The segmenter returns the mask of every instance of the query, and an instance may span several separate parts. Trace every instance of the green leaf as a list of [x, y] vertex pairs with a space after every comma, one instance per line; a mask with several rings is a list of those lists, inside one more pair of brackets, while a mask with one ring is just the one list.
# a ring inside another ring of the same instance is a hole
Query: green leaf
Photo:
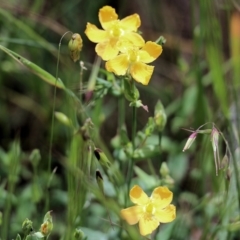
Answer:
[[30, 61], [18, 54], [5, 47], [1, 45], [0, 44], [0, 49], [6, 53], [16, 61], [20, 64], [24, 66], [30, 71], [34, 73], [34, 74], [38, 76], [43, 80], [50, 84], [62, 89], [65, 89], [65, 87], [62, 81], [59, 78], [56, 82], [56, 78], [52, 75], [37, 65]]

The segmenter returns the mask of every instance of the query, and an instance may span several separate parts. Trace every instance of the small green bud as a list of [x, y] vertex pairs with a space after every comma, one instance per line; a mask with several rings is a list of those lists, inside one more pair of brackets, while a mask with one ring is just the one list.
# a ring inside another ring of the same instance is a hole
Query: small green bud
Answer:
[[44, 218], [42, 226], [41, 224], [40, 232], [45, 236], [49, 236], [53, 228], [53, 225], [51, 213], [53, 211], [49, 211], [45, 214]]
[[96, 170], [96, 178], [98, 186], [102, 193], [104, 193], [103, 178], [100, 171], [98, 170]]
[[158, 101], [155, 107], [154, 114], [154, 118], [156, 126], [156, 129], [160, 132], [162, 132], [167, 122], [167, 118], [164, 107], [161, 102], [162, 101]]
[[58, 121], [67, 126], [72, 126], [71, 120], [63, 113], [61, 112], [57, 112], [57, 111], [54, 113], [56, 118], [57, 118]]
[[33, 228], [32, 221], [27, 218], [26, 218], [23, 223], [22, 225], [22, 229], [25, 236], [30, 234], [33, 230]]
[[169, 169], [166, 162], [164, 162], [161, 164], [160, 173], [162, 177], [165, 177], [169, 175]]
[[127, 100], [131, 102], [134, 102], [138, 100], [140, 96], [139, 92], [134, 83], [131, 82], [127, 79], [122, 80], [124, 81], [124, 94]]
[[100, 149], [99, 148], [95, 148], [94, 153], [95, 156], [103, 168], [108, 169], [111, 165], [111, 164], [104, 152]]
[[80, 52], [82, 48], [83, 45], [81, 36], [79, 34], [75, 33], [72, 36], [72, 37], [68, 44], [68, 47], [70, 51], [70, 55], [71, 59], [75, 62], [80, 59]]
[[85, 238], [85, 235], [83, 231], [79, 228], [77, 228], [76, 230], [75, 228], [74, 237], [75, 239], [82, 240]]

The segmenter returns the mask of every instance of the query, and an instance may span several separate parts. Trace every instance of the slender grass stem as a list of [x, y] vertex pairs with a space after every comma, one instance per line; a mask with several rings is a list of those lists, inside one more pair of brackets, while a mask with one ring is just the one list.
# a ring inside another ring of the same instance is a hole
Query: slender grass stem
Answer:
[[[49, 177], [51, 174], [51, 170], [52, 154], [53, 136], [54, 127], [54, 123], [55, 119], [54, 115], [56, 104], [56, 100], [57, 86], [56, 86], [58, 79], [59, 66], [60, 54], [61, 44], [63, 37], [67, 34], [71, 32], [69, 31], [62, 36], [59, 43], [57, 61], [55, 83], [54, 89], [53, 100], [53, 106], [51, 120], [50, 140], [49, 146], [48, 163], [48, 173]], [[47, 188], [46, 195], [45, 208], [45, 212], [48, 211], [49, 205], [49, 195], [48, 190]]]

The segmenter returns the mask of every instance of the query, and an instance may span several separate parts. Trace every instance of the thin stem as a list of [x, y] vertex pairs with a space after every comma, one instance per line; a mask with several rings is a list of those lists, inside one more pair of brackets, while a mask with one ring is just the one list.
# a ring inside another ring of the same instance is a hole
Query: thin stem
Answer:
[[[134, 151], [136, 147], [135, 140], [136, 133], [137, 121], [136, 117], [137, 113], [137, 109], [134, 105], [133, 107], [132, 115], [132, 148], [133, 148], [131, 160], [130, 158], [128, 166], [127, 183], [127, 195], [126, 193], [127, 197], [130, 189], [131, 181], [133, 173], [133, 164], [134, 158], [133, 160]], [[125, 206], [127, 202], [125, 198]]]
[[[60, 52], [61, 44], [63, 37], [67, 34], [72, 32], [69, 31], [64, 34], [63, 35], [60, 40], [59, 44], [57, 60], [56, 73], [54, 91], [53, 107], [52, 111], [51, 122], [50, 142], [49, 148], [48, 161], [48, 172], [49, 176], [51, 173], [51, 169], [52, 153], [53, 138], [54, 122], [55, 118], [54, 115], [56, 103], [56, 96], [57, 88], [56, 86], [58, 79], [59, 66]], [[47, 189], [46, 194], [45, 211], [48, 211], [49, 205], [49, 195], [48, 190], [50, 189]]]

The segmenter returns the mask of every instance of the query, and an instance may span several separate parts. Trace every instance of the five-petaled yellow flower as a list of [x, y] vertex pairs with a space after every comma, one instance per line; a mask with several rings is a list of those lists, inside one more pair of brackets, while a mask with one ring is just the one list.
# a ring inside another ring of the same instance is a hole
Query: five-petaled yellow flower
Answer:
[[134, 80], [143, 84], [144, 85], [148, 85], [154, 69], [154, 67], [146, 64], [155, 60], [162, 52], [162, 46], [157, 44], [154, 42], [149, 41], [144, 44], [140, 48], [128, 41], [121, 41], [117, 46], [120, 51], [120, 54], [114, 58], [106, 62], [106, 68], [109, 72], [113, 72], [117, 75], [126, 75], [126, 73], [130, 73]]
[[158, 187], [154, 189], [150, 198], [146, 194], [137, 184], [130, 191], [130, 200], [137, 205], [121, 210], [121, 216], [131, 225], [135, 224], [139, 222], [140, 234], [144, 236], [150, 234], [158, 227], [160, 223], [167, 223], [173, 221], [176, 217], [176, 209], [174, 205], [170, 204], [173, 197], [173, 193], [166, 187]]
[[115, 9], [109, 6], [105, 6], [99, 10], [99, 20], [103, 29], [103, 30], [99, 29], [94, 25], [88, 22], [86, 28], [85, 33], [89, 39], [93, 42], [97, 44], [95, 49], [97, 54], [104, 60], [106, 61], [113, 58], [117, 56], [119, 52], [118, 48], [116, 48], [117, 43], [121, 40], [128, 40], [132, 42], [137, 46], [143, 46], [144, 42], [143, 38], [136, 32], [139, 27], [141, 23], [140, 18], [138, 14], [134, 14], [127, 17], [121, 20], [118, 19], [118, 15], [116, 14]]

